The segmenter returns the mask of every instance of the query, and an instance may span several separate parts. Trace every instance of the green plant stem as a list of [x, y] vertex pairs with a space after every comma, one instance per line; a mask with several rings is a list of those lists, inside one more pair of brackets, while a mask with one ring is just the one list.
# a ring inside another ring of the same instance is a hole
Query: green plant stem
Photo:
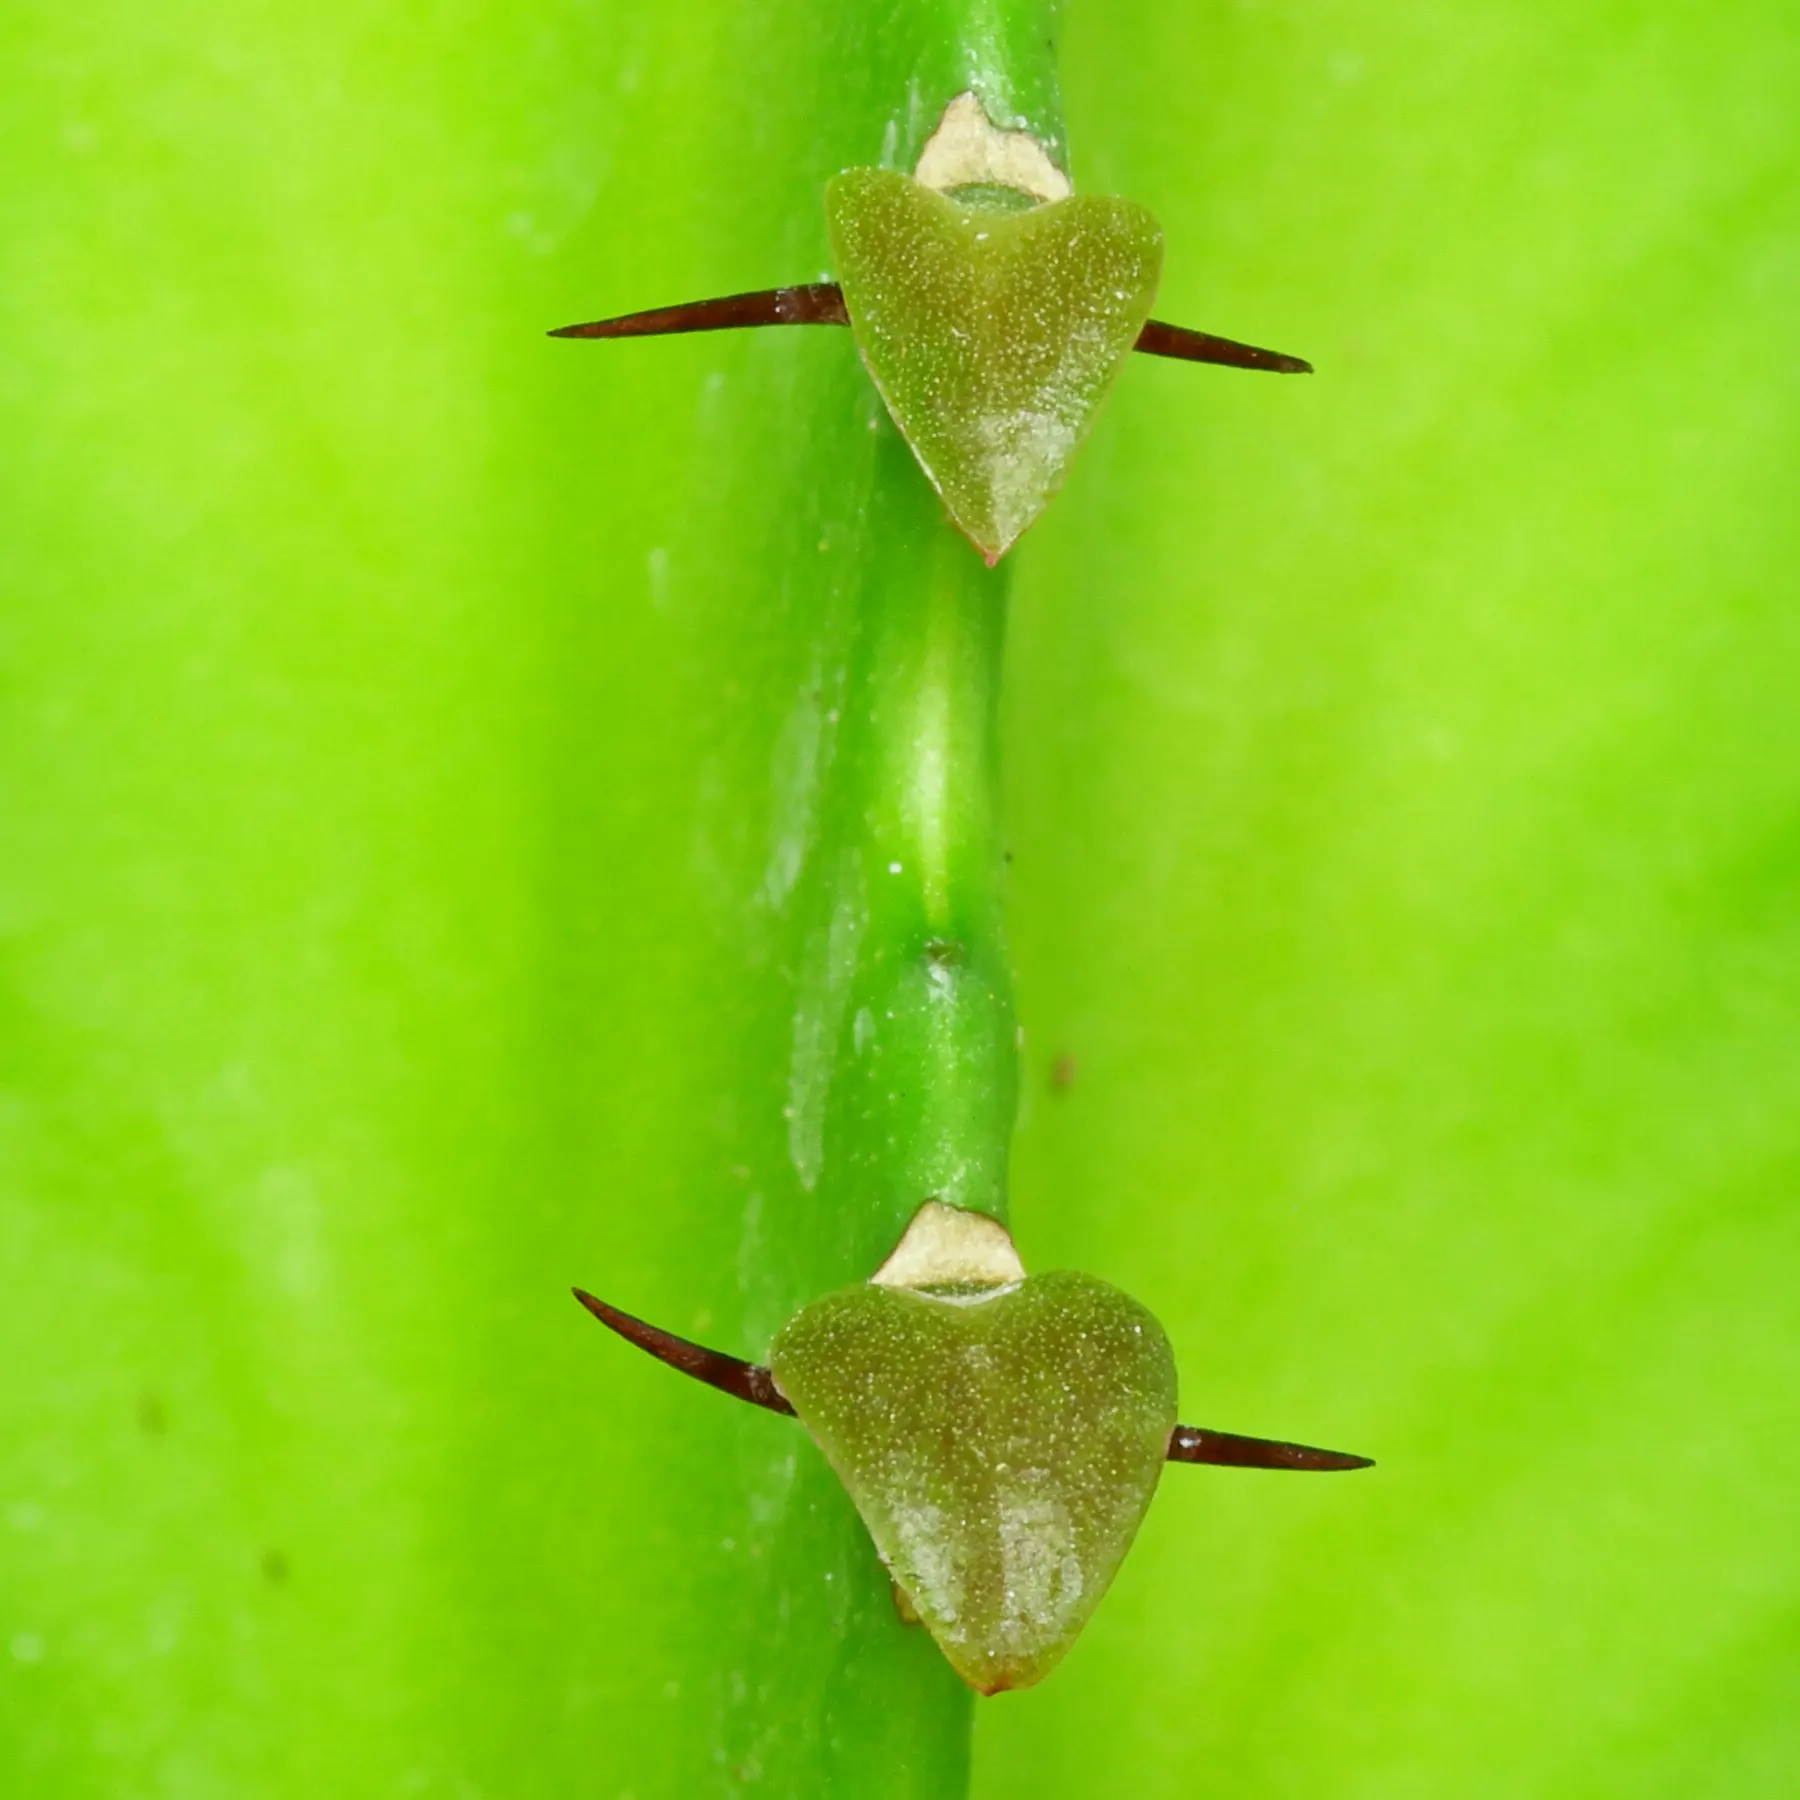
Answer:
[[[800, 1181], [870, 1227], [846, 1233], [862, 1254], [890, 1243], [918, 1205], [933, 1197], [1005, 1218], [1007, 1161], [1017, 1102], [1017, 1033], [1002, 925], [997, 712], [1008, 577], [988, 567], [946, 520], [941, 504], [871, 396], [868, 404], [882, 439], [853, 557], [854, 615], [820, 651], [818, 791], [805, 810], [820, 823], [793, 1048], [788, 1113], [790, 1153]], [[951, 99], [972, 89], [996, 123], [1030, 131], [1062, 160], [1064, 135], [1054, 55], [1061, 0], [928, 0], [888, 23], [883, 48], [889, 66], [909, 69], [905, 122], [890, 128], [887, 161], [908, 170]]]
[[1059, 165], [1067, 167], [1067, 145], [1056, 56], [1063, 0], [923, 0], [902, 9], [886, 29], [890, 40], [903, 33], [907, 42], [893, 60], [911, 64], [910, 102], [886, 164], [909, 173], [949, 99], [973, 90], [993, 124], [1032, 133]]
[[[757, 1356], [795, 1308], [869, 1275], [928, 1196], [1003, 1216], [1017, 1089], [1016, 1031], [1002, 927], [997, 717], [1008, 573], [990, 569], [956, 529], [842, 338], [820, 333], [820, 343], [769, 345], [809, 372], [795, 416], [750, 412], [757, 433], [808, 448], [800, 503], [770, 526], [780, 545], [766, 599], [804, 621], [781, 672], [799, 681], [774, 740], [770, 852], [761, 879], [792, 1009], [758, 1040], [772, 1060], [723, 1077], [780, 1102], [787, 1116], [750, 1157], [752, 1253], [738, 1263], [743, 1325], [721, 1336]], [[720, 1657], [736, 1696], [712, 1728], [727, 1767], [760, 1769], [770, 1791], [936, 1800], [966, 1791], [971, 1697], [923, 1631], [902, 1626], [866, 1530], [822, 1458], [774, 1420], [732, 1420], [744, 1448], [730, 1480], [757, 1552], [745, 1569], [739, 1628]], [[863, 86], [847, 159], [909, 168], [950, 100], [973, 87], [998, 117], [1061, 142], [1048, 6], [965, 7], [924, 0], [845, 28], [832, 60]]]
[[911, 535], [907, 556], [881, 563], [849, 670], [836, 811], [845, 828], [831, 935], [842, 946], [854, 935], [856, 962], [839, 1028], [826, 1146], [867, 1201], [887, 1214], [906, 1215], [929, 1197], [1004, 1217], [1007, 1158], [1016, 1105], [1016, 1029], [1002, 929], [997, 714], [1007, 580], [1004, 570], [988, 570], [960, 535], [936, 518]]

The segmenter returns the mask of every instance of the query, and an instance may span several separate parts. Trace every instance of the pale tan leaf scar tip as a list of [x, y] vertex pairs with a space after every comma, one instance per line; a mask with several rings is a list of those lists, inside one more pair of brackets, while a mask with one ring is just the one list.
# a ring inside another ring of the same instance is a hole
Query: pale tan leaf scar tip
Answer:
[[988, 1289], [1021, 1282], [1027, 1274], [1010, 1235], [998, 1219], [933, 1200], [923, 1203], [892, 1252], [869, 1280], [885, 1287], [915, 1289], [952, 1288]]
[[1053, 162], [1041, 144], [1027, 131], [1000, 129], [990, 122], [974, 92], [964, 92], [952, 100], [922, 151], [913, 176], [921, 185], [943, 192], [967, 186], [997, 186], [1011, 188], [1046, 202], [1065, 199], [1074, 191], [1067, 175]]

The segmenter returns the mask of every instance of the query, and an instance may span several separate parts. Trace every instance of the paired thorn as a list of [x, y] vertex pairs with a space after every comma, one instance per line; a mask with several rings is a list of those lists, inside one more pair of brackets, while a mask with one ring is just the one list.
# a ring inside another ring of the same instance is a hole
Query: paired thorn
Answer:
[[[849, 325], [849, 315], [838, 284], [817, 283], [745, 293], [664, 307], [558, 328], [547, 335], [563, 338], [628, 338], [786, 325]], [[1168, 358], [1277, 373], [1312, 373], [1312, 366], [1306, 360], [1152, 319], [1144, 327], [1134, 347], [1139, 352]]]
[[[778, 1414], [794, 1417], [794, 1409], [780, 1391], [770, 1370], [688, 1341], [619, 1310], [577, 1287], [571, 1290], [582, 1306], [603, 1324], [640, 1349], [677, 1370], [737, 1398]], [[1333, 1471], [1372, 1467], [1372, 1459], [1294, 1444], [1176, 1425], [1166, 1453], [1169, 1461], [1300, 1471]]]

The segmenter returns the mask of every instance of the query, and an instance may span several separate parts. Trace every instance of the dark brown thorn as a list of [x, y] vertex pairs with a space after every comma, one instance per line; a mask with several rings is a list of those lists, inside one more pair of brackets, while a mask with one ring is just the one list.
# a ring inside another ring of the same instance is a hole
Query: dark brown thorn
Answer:
[[653, 309], [552, 330], [548, 336], [568, 338], [624, 338], [782, 325], [847, 325], [849, 321], [840, 287], [833, 283], [819, 283], [733, 295]]
[[1373, 1466], [1373, 1459], [1281, 1441], [1261, 1439], [1178, 1424], [1172, 1433], [1167, 1454], [1170, 1461], [1265, 1469], [1311, 1471], [1345, 1471]]
[[575, 1298], [599, 1321], [640, 1349], [681, 1372], [744, 1401], [782, 1415], [793, 1416], [794, 1410], [780, 1392], [768, 1368], [751, 1364], [685, 1340], [612, 1307], [577, 1287], [572, 1290]]
[[1312, 365], [1302, 359], [1206, 333], [1172, 325], [1152, 319], [1145, 324], [1134, 347], [1139, 352], [1171, 358], [1279, 373], [1313, 373]]

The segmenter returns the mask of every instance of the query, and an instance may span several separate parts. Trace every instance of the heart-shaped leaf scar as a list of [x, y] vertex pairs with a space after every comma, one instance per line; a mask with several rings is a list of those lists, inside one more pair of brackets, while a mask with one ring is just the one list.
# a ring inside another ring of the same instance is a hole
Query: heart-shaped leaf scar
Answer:
[[683, 1372], [773, 1412], [798, 1415], [854, 1501], [906, 1612], [923, 1622], [960, 1677], [983, 1695], [1034, 1684], [1059, 1662], [1105, 1593], [1137, 1531], [1167, 1460], [1304, 1471], [1370, 1467], [1367, 1458], [1177, 1424], [1175, 1360], [1163, 1329], [1143, 1305], [1102, 1280], [1066, 1270], [1028, 1276], [1006, 1229], [992, 1217], [928, 1200], [872, 1278], [801, 1307], [775, 1335], [766, 1366], [749, 1364], [653, 1328], [576, 1289], [576, 1298], [611, 1329]]
[[953, 100], [910, 176], [880, 168], [850, 168], [826, 183], [825, 212], [838, 281], [763, 290], [562, 327], [552, 337], [616, 338], [774, 325], [847, 324], [887, 409], [958, 526], [993, 565], [1049, 504], [1130, 351], [1285, 373], [1311, 372], [1304, 360], [1151, 319], [1161, 267], [1163, 237], [1148, 210], [1126, 199], [1073, 193], [1067, 178], [1029, 133], [995, 128], [971, 92]]

